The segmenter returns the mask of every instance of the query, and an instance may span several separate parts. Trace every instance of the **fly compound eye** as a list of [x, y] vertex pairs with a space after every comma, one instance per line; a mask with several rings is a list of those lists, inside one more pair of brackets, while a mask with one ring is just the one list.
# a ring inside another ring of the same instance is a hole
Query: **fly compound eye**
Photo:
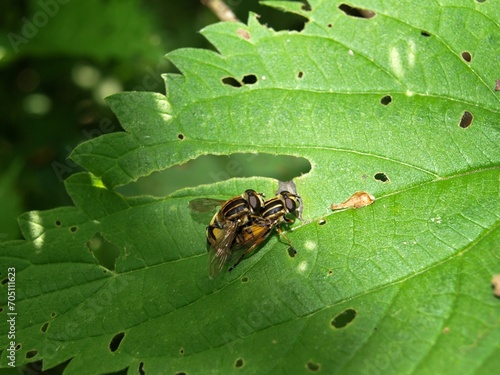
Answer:
[[249, 189], [245, 191], [244, 197], [246, 200], [250, 209], [252, 212], [256, 212], [260, 211], [263, 205], [263, 202], [262, 195], [253, 190]]
[[296, 202], [291, 198], [287, 196], [286, 196], [284, 200], [286, 209], [290, 212], [294, 212], [296, 209]]
[[260, 199], [255, 195], [249, 195], [248, 197], [248, 201], [249, 205], [254, 211], [260, 209], [261, 205], [260, 203]]

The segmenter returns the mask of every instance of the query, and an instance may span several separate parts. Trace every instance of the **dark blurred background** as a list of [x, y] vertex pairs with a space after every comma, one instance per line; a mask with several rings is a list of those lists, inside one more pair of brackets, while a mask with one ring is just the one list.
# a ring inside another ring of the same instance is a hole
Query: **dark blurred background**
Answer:
[[[0, 5], [0, 100], [2, 111], [0, 133], [0, 242], [20, 238], [16, 217], [24, 211], [46, 209], [73, 204], [64, 189], [63, 180], [81, 169], [66, 158], [77, 144], [102, 134], [123, 130], [103, 99], [107, 96], [120, 91], [149, 91], [166, 93], [160, 74], [177, 71], [163, 56], [170, 51], [181, 47], [214, 48], [197, 32], [204, 27], [220, 20], [198, 0], [3, 0]], [[233, 177], [260, 175], [284, 180], [308, 171], [310, 166], [306, 160], [262, 155], [233, 155], [228, 157], [206, 156], [162, 172], [156, 173], [122, 189], [123, 194], [150, 194], [162, 196], [182, 187], [214, 182]], [[228, 4], [240, 20], [246, 22], [250, 10], [261, 15], [260, 21], [277, 30], [288, 29], [300, 30], [305, 22], [302, 18], [260, 6], [257, 0], [227, 0]]]

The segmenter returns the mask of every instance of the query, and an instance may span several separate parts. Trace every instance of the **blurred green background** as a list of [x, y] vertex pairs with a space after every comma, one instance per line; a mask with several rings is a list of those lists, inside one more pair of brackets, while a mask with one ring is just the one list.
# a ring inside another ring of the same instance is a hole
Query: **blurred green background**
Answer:
[[[198, 32], [201, 28], [218, 21], [217, 17], [198, 0], [3, 0], [0, 5], [0, 101], [3, 110], [0, 131], [0, 242], [20, 238], [16, 217], [24, 211], [45, 209], [72, 204], [64, 189], [63, 180], [81, 169], [67, 158], [73, 148], [81, 142], [103, 134], [122, 130], [117, 120], [103, 100], [107, 96], [120, 91], [149, 91], [165, 93], [161, 74], [178, 71], [163, 56], [170, 51], [181, 47], [213, 48]], [[148, 194], [163, 196], [179, 188], [218, 181], [233, 177], [264, 176], [286, 180], [308, 171], [311, 167], [306, 160], [282, 156], [240, 154], [225, 157], [206, 156], [162, 172], [155, 173], [121, 189], [124, 194]], [[228, 4], [240, 20], [246, 22], [249, 11], [259, 14], [261, 22], [277, 30], [287, 29], [300, 30], [305, 22], [302, 18], [260, 6], [257, 0], [227, 0]]]

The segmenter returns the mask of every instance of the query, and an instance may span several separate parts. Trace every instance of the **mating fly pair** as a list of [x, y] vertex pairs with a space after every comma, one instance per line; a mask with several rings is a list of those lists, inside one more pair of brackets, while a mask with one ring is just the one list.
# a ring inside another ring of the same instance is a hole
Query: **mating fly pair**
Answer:
[[[240, 254], [236, 261], [229, 269], [229, 272], [236, 267], [246, 255], [250, 253], [268, 237], [275, 227], [281, 235], [280, 224], [294, 222], [285, 216], [292, 213], [301, 220], [302, 206], [301, 197], [295, 193], [295, 185], [291, 182], [281, 183], [276, 196], [264, 201], [264, 195], [253, 190], [247, 190], [241, 195], [225, 201], [210, 199], [196, 199], [190, 202], [191, 209], [198, 212], [206, 211], [209, 207], [220, 206], [220, 209], [216, 212], [206, 230], [207, 239], [210, 245], [209, 256], [209, 277], [213, 278], [220, 273], [225, 263], [229, 261], [233, 254]], [[283, 235], [290, 244], [288, 238]]]

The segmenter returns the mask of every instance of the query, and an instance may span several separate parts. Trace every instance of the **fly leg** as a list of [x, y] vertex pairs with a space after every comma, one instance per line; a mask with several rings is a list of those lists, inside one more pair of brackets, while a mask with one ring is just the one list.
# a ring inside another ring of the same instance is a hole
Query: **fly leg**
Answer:
[[[297, 253], [297, 251], [291, 242], [288, 238], [284, 233], [280, 226], [278, 225], [276, 228], [280, 236], [284, 237], [288, 243], [290, 247], [294, 253]], [[294, 220], [290, 221], [293, 222], [293, 221]]]
[[231, 272], [245, 257], [248, 254], [252, 251], [253, 251], [255, 247], [259, 245], [262, 241], [264, 239], [260, 240], [259, 238], [259, 240], [244, 252], [233, 265], [229, 267], [228, 272]]

